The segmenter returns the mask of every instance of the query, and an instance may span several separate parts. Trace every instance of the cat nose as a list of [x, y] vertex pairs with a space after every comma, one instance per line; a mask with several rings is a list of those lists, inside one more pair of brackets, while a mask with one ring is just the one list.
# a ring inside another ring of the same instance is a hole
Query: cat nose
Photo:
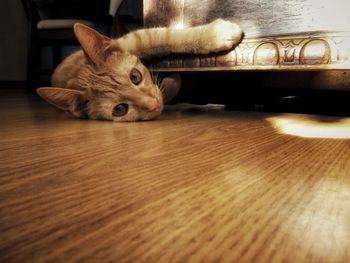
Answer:
[[156, 99], [154, 99], [154, 100], [150, 102], [145, 105], [145, 110], [151, 112], [157, 111], [161, 109], [161, 103]]
[[157, 100], [156, 102], [149, 105], [148, 106], [147, 108], [149, 109], [147, 110], [151, 112], [160, 110], [161, 106], [159, 102]]

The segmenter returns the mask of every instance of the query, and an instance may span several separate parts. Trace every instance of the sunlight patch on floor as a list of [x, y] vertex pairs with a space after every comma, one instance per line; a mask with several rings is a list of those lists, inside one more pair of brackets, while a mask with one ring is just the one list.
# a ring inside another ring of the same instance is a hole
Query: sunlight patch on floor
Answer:
[[308, 138], [319, 138], [342, 139], [350, 139], [350, 118], [340, 118], [335, 121], [334, 122], [334, 118], [320, 117], [318, 118], [314, 116], [300, 115], [294, 115], [284, 114], [284, 115], [267, 118], [270, 123], [279, 133], [291, 135], [299, 137]]

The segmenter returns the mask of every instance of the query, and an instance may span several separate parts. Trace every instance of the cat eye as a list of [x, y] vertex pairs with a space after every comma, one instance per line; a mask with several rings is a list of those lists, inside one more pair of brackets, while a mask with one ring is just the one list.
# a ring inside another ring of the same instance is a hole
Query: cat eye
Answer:
[[121, 117], [125, 115], [128, 111], [128, 105], [126, 104], [119, 104], [115, 106], [113, 110], [113, 116], [117, 117]]
[[138, 85], [140, 82], [141, 84], [142, 79], [142, 75], [140, 71], [136, 69], [133, 69], [130, 74], [130, 78], [133, 83], [133, 84]]

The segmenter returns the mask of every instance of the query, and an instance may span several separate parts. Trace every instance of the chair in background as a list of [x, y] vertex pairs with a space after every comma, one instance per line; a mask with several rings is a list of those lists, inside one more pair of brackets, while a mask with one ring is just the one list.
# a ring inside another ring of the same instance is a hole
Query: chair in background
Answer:
[[62, 61], [62, 47], [67, 46], [78, 46], [79, 44], [73, 32], [73, 25], [78, 22], [94, 28], [97, 26], [94, 22], [82, 19], [42, 19], [39, 10], [41, 4], [42, 6], [46, 2], [54, 2], [47, 0], [21, 0], [28, 20], [28, 44], [26, 82], [27, 88], [37, 88], [40, 84], [40, 77], [43, 73], [47, 75], [52, 73], [52, 70], [41, 70], [41, 53], [43, 47], [52, 47], [52, 67], [54, 68]]

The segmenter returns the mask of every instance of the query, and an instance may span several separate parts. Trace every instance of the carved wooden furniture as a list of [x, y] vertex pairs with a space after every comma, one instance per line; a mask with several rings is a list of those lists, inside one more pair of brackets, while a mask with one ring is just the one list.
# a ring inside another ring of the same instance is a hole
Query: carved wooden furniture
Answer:
[[169, 26], [186, 27], [206, 23], [218, 18], [228, 19], [237, 23], [242, 27], [245, 33], [243, 41], [232, 51], [206, 56], [188, 55], [171, 56], [152, 61], [153, 69], [160, 71], [228, 71], [247, 70], [262, 71], [266, 70], [273, 71], [307, 71], [350, 70], [350, 17], [347, 12], [350, 8], [350, 2], [346, 0], [335, 0], [331, 1], [323, 0], [252, 0], [248, 1], [242, 0], [218, 0], [214, 1], [204, 0], [162, 0], [156, 1], [144, 0], [144, 18], [146, 27], [163, 26]]

